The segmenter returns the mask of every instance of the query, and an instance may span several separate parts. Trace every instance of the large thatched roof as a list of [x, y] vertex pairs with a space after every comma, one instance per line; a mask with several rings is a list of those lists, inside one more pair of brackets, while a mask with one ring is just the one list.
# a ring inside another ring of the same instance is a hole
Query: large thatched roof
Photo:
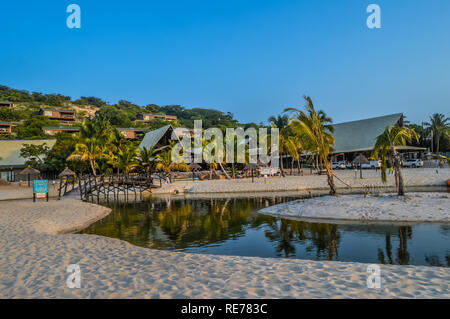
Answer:
[[333, 125], [335, 131], [333, 134], [336, 143], [334, 148], [336, 153], [371, 151], [374, 147], [376, 142], [376, 138], [384, 132], [387, 126], [396, 124], [403, 125], [403, 113], [398, 113], [394, 114], [373, 118], [349, 122]]
[[36, 169], [29, 166], [28, 167], [22, 170], [19, 174], [20, 175], [33, 175], [33, 174], [35, 175], [40, 174], [40, 171]]

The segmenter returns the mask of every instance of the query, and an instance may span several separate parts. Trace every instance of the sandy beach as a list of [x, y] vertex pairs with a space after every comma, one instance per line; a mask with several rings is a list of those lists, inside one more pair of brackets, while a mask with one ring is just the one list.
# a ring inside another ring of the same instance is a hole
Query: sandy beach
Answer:
[[[81, 202], [73, 199], [34, 203], [30, 201], [5, 201], [0, 203], [0, 298], [7, 298], [394, 298], [450, 298], [450, 268], [381, 265], [381, 289], [366, 288], [367, 264], [245, 257], [203, 255], [153, 250], [134, 246], [126, 242], [94, 235], [69, 234], [109, 214], [109, 208]], [[78, 264], [81, 269], [81, 289], [70, 289], [66, 287], [66, 269], [69, 264]]]
[[[186, 181], [175, 182], [171, 184], [163, 184], [162, 188], [152, 190], [153, 194], [170, 193], [227, 193], [250, 192], [285, 191], [324, 190], [328, 189], [327, 180], [326, 175], [305, 175], [303, 176], [290, 176], [283, 178], [278, 177], [262, 178], [255, 178], [253, 184], [251, 178], [230, 180], [222, 180]], [[334, 173], [339, 179], [335, 179], [336, 186], [340, 189], [348, 189], [348, 185], [354, 188], [382, 188], [395, 186], [395, 179], [393, 175], [388, 175], [388, 180], [386, 184], [381, 183], [380, 170], [367, 169], [369, 170], [363, 170], [363, 179], [359, 179], [359, 170], [356, 179], [354, 170], [335, 170]], [[403, 169], [404, 179], [407, 187], [422, 186], [446, 186], [446, 180], [450, 178], [450, 168], [439, 169], [437, 174], [435, 168], [417, 168], [413, 169]]]
[[419, 192], [415, 193], [410, 193], [403, 197], [399, 197], [394, 194], [381, 194], [364, 196], [360, 195], [329, 196], [293, 201], [276, 205], [262, 209], [258, 213], [309, 220], [314, 219], [364, 221], [387, 222], [439, 222], [450, 223], [450, 196], [446, 193], [432, 193]]

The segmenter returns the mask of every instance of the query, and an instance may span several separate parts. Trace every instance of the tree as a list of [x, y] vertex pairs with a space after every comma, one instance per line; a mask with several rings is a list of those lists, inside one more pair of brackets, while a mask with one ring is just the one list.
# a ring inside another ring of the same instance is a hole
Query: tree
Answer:
[[20, 151], [20, 156], [26, 160], [26, 164], [36, 168], [43, 169], [45, 162], [45, 158], [49, 155], [50, 151], [50, 147], [48, 147], [46, 143], [40, 145], [30, 144], [24, 144]]
[[272, 127], [275, 127], [279, 129], [279, 147], [280, 167], [281, 177], [285, 177], [283, 160], [283, 156], [285, 153], [288, 147], [288, 140], [289, 132], [288, 128], [289, 121], [289, 117], [286, 115], [280, 116], [282, 115], [277, 115], [277, 117], [273, 116], [269, 117], [269, 119], [268, 120]]
[[148, 178], [150, 173], [154, 158], [154, 148], [147, 149], [145, 146], [139, 150], [138, 158], [137, 158], [139, 166], [139, 167], [143, 169], [146, 173], [147, 178]]
[[333, 150], [335, 143], [333, 135], [334, 130], [331, 124], [332, 120], [322, 111], [317, 112], [310, 97], [305, 96], [304, 98], [308, 104], [305, 107], [305, 112], [294, 108], [289, 108], [284, 111], [293, 111], [297, 116], [292, 118], [289, 124], [295, 134], [303, 140], [311, 147], [310, 151], [316, 152], [321, 161], [325, 167], [327, 175], [327, 179], [331, 195], [337, 194], [334, 182], [332, 169], [328, 160], [330, 154]]
[[118, 164], [117, 166], [119, 171], [121, 171], [125, 174], [129, 174], [132, 170], [138, 166], [137, 157], [136, 159], [137, 153], [137, 147], [133, 145], [129, 144], [123, 144], [118, 150], [118, 154], [117, 156], [118, 160]]
[[80, 140], [75, 146], [75, 150], [72, 155], [81, 155], [81, 159], [89, 162], [91, 167], [92, 172], [95, 176], [97, 173], [97, 160], [98, 160], [104, 157], [104, 149], [112, 139], [113, 130], [109, 123], [106, 119], [95, 119], [93, 120], [88, 120], [83, 122], [80, 129]]
[[445, 115], [444, 114], [434, 113], [430, 118], [430, 122], [428, 122], [424, 123], [432, 133], [433, 135], [434, 143], [436, 144], [435, 153], [439, 152], [441, 138], [450, 136], [448, 134], [448, 133], [450, 122], [449, 124], [450, 119], [449, 117], [445, 117]]
[[401, 167], [399, 154], [397, 151], [397, 146], [405, 146], [407, 142], [411, 143], [413, 139], [418, 141], [419, 137], [415, 131], [406, 127], [392, 126], [388, 126], [382, 134], [378, 136], [376, 142], [373, 153], [373, 158], [378, 158], [381, 156], [382, 161], [381, 174], [382, 182], [386, 183], [387, 179], [386, 174], [387, 164], [387, 160], [392, 160], [395, 171], [396, 181], [399, 196], [405, 196], [405, 187]]

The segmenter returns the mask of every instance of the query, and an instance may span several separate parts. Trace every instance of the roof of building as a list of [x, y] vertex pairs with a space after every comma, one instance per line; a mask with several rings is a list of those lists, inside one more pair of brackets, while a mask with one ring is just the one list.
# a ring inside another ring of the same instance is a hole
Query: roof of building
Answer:
[[75, 111], [73, 110], [65, 109], [61, 109], [53, 108], [55, 109], [45, 108], [41, 108], [41, 110], [46, 111], [53, 111], [62, 112], [75, 113]]
[[8, 167], [12, 167], [16, 168], [25, 166], [25, 159], [20, 156], [20, 151], [24, 144], [41, 145], [45, 143], [48, 147], [52, 148], [55, 145], [56, 141], [55, 139], [51, 140], [0, 140], [0, 168]]
[[116, 128], [117, 130], [122, 131], [136, 131], [141, 132], [142, 130], [142, 132], [146, 130], [145, 128]]
[[387, 126], [396, 124], [403, 117], [403, 113], [398, 113], [374, 118], [348, 122], [334, 125], [334, 131], [333, 135], [335, 139], [335, 153], [363, 151], [369, 151], [373, 149], [376, 142], [376, 138], [384, 132]]
[[80, 127], [63, 126], [43, 126], [42, 129], [53, 130], [80, 130]]
[[[139, 147], [141, 148], [145, 147], [149, 149], [153, 147], [158, 144], [158, 143], [168, 130], [172, 130], [173, 132], [173, 129], [171, 125], [167, 125], [157, 129], [146, 133]], [[172, 135], [172, 138], [178, 139], [176, 135]]]

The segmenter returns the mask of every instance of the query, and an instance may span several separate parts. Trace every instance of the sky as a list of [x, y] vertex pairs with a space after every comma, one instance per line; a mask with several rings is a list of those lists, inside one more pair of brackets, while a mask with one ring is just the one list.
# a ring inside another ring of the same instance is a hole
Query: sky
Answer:
[[[282, 113], [285, 107], [304, 107], [303, 95], [310, 95], [317, 108], [325, 111], [337, 123], [401, 112], [412, 122], [421, 123], [433, 113], [450, 114], [450, 0], [338, 0], [256, 0], [218, 0], [126, 1], [82, 0], [26, 1], [1, 1], [0, 8], [0, 30], [2, 45], [0, 52], [0, 84], [24, 90], [68, 95], [75, 99], [81, 96], [97, 96], [113, 104], [122, 99], [141, 105], [153, 104], [164, 105], [178, 104], [188, 108], [196, 107], [213, 108], [232, 113], [241, 122], [266, 122], [268, 117]], [[73, 2], [81, 7], [81, 29], [68, 29], [66, 7]], [[381, 29], [368, 29], [366, 7], [373, 2], [381, 7]]]

